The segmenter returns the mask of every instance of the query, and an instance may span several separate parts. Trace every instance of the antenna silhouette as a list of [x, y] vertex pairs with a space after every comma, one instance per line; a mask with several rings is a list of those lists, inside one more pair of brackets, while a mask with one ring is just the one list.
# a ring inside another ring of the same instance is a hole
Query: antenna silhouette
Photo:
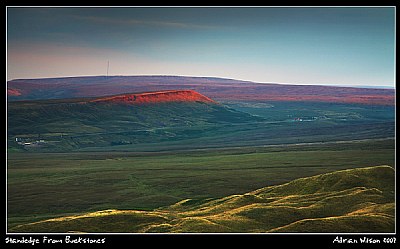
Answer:
[[108, 78], [109, 70], [109, 61], [108, 59], [107, 66], [107, 76]]

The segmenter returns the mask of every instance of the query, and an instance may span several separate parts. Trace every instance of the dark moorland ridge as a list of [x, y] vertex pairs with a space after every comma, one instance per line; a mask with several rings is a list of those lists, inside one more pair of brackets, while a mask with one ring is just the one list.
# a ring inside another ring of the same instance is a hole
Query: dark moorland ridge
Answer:
[[125, 210], [117, 210], [113, 209], [52, 219], [21, 225], [11, 228], [9, 232], [116, 232], [135, 233], [140, 232], [149, 233], [191, 233], [196, 232], [209, 233], [232, 232], [255, 233], [275, 232], [284, 233], [290, 232], [315, 233], [366, 233], [370, 232], [379, 233], [394, 232], [394, 168], [387, 166], [372, 167], [344, 170], [299, 179], [280, 185], [266, 187], [247, 193], [228, 196], [223, 198], [199, 200], [189, 199], [183, 200], [170, 206], [149, 211]]
[[275, 101], [311, 101], [345, 103], [354, 103], [380, 105], [394, 105], [394, 89], [385, 89], [342, 87], [307, 85], [290, 85], [284, 84], [262, 83], [221, 78], [205, 77], [162, 76], [89, 76], [87, 77], [45, 78], [39, 79], [20, 79], [9, 81], [7, 86], [8, 100], [51, 99], [55, 99], [81, 97], [95, 97], [119, 94], [130, 92], [143, 92], [158, 91], [176, 89], [187, 89], [194, 90], [200, 93], [218, 101], [227, 100]]

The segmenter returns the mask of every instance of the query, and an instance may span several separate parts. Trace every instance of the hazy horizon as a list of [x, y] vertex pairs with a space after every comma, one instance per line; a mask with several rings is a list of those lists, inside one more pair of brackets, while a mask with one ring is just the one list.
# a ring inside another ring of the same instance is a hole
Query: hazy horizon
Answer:
[[135, 76], [154, 75], [225, 78], [264, 83], [307, 85], [321, 85], [363, 87], [395, 87], [394, 46], [395, 20], [393, 7], [369, 7], [289, 8], [266, 7], [248, 8], [216, 8], [212, 7], [182, 8], [77, 8], [7, 7], [7, 80], [20, 79], [92, 76], [106, 75], [109, 61], [109, 76]]

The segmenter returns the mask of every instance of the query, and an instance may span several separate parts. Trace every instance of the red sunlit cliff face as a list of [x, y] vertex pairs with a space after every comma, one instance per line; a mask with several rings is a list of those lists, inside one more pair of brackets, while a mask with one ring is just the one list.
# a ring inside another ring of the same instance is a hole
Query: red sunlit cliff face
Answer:
[[114, 96], [110, 96], [96, 99], [90, 102], [111, 102], [115, 103], [136, 104], [151, 104], [155, 103], [178, 102], [194, 102], [217, 103], [211, 99], [192, 90], [169, 90], [163, 91], [140, 93], [124, 94]]

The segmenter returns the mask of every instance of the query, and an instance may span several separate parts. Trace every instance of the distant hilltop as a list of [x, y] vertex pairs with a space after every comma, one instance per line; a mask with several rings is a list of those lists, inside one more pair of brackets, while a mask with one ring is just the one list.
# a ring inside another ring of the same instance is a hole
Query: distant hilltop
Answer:
[[169, 90], [165, 91], [160, 91], [140, 93], [133, 93], [110, 96], [94, 99], [89, 102], [111, 102], [115, 103], [136, 104], [151, 104], [155, 103], [178, 102], [195, 102], [216, 103], [215, 101], [195, 91], [191, 90]]
[[50, 99], [99, 97], [137, 92], [167, 91], [173, 89], [190, 89], [209, 97], [217, 101], [291, 101], [314, 102], [343, 103], [350, 103], [374, 105], [389, 105], [393, 106], [395, 103], [395, 89], [364, 88], [328, 86], [318, 85], [299, 85], [268, 83], [259, 83], [239, 80], [209, 77], [163, 76], [87, 76], [85, 77], [45, 78], [39, 79], [20, 79], [7, 82], [8, 101], [21, 100]]

